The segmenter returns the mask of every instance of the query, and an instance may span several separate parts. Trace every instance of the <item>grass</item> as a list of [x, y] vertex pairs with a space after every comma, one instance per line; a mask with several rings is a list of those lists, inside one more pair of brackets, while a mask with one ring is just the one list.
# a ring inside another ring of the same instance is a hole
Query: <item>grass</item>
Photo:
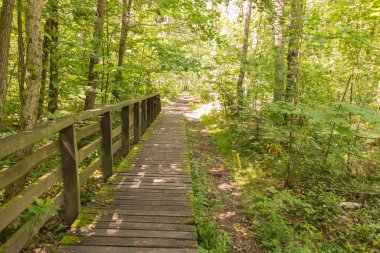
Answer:
[[208, 174], [208, 169], [211, 165], [210, 160], [206, 159], [203, 153], [196, 146], [198, 141], [202, 139], [202, 136], [200, 136], [195, 122], [187, 121], [186, 128], [188, 139], [190, 164], [192, 179], [194, 197], [192, 199], [195, 211], [195, 220], [198, 236], [199, 252], [227, 252], [228, 245], [230, 241], [229, 236], [224, 231], [219, 228], [215, 218], [218, 207], [218, 203], [216, 200], [216, 193], [210, 177]]
[[[238, 185], [243, 185], [244, 191], [242, 198], [242, 203], [245, 209], [246, 218], [252, 221], [252, 232], [261, 244], [264, 252], [380, 252], [380, 212], [379, 207], [380, 199], [359, 198], [330, 191], [316, 185], [312, 188], [288, 188], [283, 185], [281, 174], [276, 171], [276, 162], [285, 158], [280, 156], [271, 144], [262, 144], [258, 141], [247, 141], [251, 144], [255, 144], [255, 150], [240, 146], [238, 138], [246, 138], [238, 132], [239, 123], [235, 127], [229, 127], [221, 116], [202, 116], [202, 122], [209, 130], [219, 151], [230, 164], [231, 172], [231, 177]], [[356, 201], [362, 203], [362, 208], [344, 209], [339, 204], [344, 201]]]

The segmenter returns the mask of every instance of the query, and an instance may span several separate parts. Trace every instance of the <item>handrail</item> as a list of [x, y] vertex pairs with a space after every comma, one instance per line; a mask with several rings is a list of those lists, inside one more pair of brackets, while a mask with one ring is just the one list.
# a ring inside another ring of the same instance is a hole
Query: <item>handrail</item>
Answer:
[[143, 97], [139, 99], [133, 99], [94, 109], [81, 112], [73, 115], [69, 115], [55, 120], [51, 120], [47, 123], [41, 126], [34, 128], [30, 130], [26, 130], [11, 136], [5, 137], [0, 139], [0, 159], [4, 158], [4, 157], [24, 148], [33, 143], [47, 137], [56, 132], [68, 126], [79, 122], [102, 114], [106, 112], [117, 110], [123, 107], [135, 104], [137, 102], [143, 101], [153, 97], [159, 96], [158, 92], [150, 95]]
[[[62, 164], [53, 168], [0, 207], [0, 232], [21, 215], [34, 200], [50, 190], [55, 183], [63, 179], [63, 190], [55, 198], [55, 204], [65, 204], [65, 219], [68, 224], [73, 223], [80, 211], [80, 186], [98, 169], [102, 167], [105, 182], [113, 173], [113, 154], [120, 149], [123, 156], [127, 155], [130, 149], [131, 138], [134, 144], [137, 143], [142, 135], [161, 111], [160, 95], [156, 93], [141, 98], [129, 100], [67, 116], [47, 123], [47, 124], [0, 139], [0, 160], [13, 158], [8, 156], [22, 150], [48, 138], [53, 141], [33, 150], [23, 157], [17, 157], [18, 161], [7, 168], [0, 170], [0, 190], [27, 174], [42, 162], [50, 158], [54, 155], [59, 154]], [[33, 227], [38, 230], [43, 224], [27, 221], [18, 231], [13, 234], [9, 240], [0, 246], [0, 252], [20, 252], [28, 240], [30, 231], [34, 231]], [[89, 127], [78, 127], [77, 124], [87, 120], [91, 120]], [[87, 161], [88, 166], [79, 172], [79, 166], [83, 161]], [[98, 149], [102, 149], [101, 156], [90, 156]], [[43, 222], [47, 221], [50, 216], [44, 215]], [[32, 226], [29, 230], [25, 230], [25, 225]], [[34, 217], [35, 221], [41, 220], [41, 217]], [[118, 110], [119, 115], [111, 114]], [[78, 143], [83, 147], [78, 150]], [[95, 122], [94, 118], [101, 120]]]

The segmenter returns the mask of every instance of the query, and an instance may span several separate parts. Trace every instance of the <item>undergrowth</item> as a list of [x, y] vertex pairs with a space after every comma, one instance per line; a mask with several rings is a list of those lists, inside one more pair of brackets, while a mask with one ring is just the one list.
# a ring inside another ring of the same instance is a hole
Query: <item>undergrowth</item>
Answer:
[[[330, 155], [331, 159], [327, 161], [328, 169], [320, 162], [321, 158], [317, 153], [318, 141], [323, 145], [322, 140], [306, 136], [314, 132], [322, 138], [324, 129], [320, 129], [303, 127], [302, 132], [297, 134], [305, 134], [305, 138], [301, 138], [292, 145], [295, 153], [290, 159], [287, 150], [286, 133], [282, 133], [282, 128], [270, 123], [264, 118], [258, 119], [252, 116], [235, 118], [227, 118], [220, 115], [203, 116], [202, 120], [212, 135], [219, 150], [232, 165], [231, 175], [237, 183], [244, 186], [243, 204], [245, 208], [246, 218], [252, 221], [252, 231], [266, 252], [380, 252], [380, 199], [376, 192], [377, 188], [373, 186], [377, 179], [373, 164], [351, 159], [356, 166], [349, 173], [340, 171], [345, 168], [343, 159], [340, 160], [341, 151], [345, 136], [340, 137], [338, 132], [333, 140], [337, 142], [340, 147], [335, 146]], [[287, 166], [292, 158], [292, 164], [291, 173]], [[365, 173], [358, 173], [364, 169]]]
[[215, 219], [216, 212], [219, 208], [216, 199], [216, 193], [214, 187], [208, 174], [208, 170], [210, 161], [206, 159], [202, 155], [200, 150], [193, 146], [202, 139], [194, 125], [197, 123], [191, 122], [187, 122], [187, 131], [190, 153], [190, 161], [193, 189], [194, 197], [195, 219], [198, 237], [199, 251], [202, 252], [227, 252], [227, 249], [230, 239], [227, 233], [220, 229]]

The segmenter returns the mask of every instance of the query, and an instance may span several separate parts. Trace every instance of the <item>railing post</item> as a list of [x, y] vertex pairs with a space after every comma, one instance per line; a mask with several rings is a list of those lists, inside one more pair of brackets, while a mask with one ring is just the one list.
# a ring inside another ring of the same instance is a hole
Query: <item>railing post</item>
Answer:
[[124, 106], [126, 107], [123, 107], [121, 112], [122, 128], [122, 137], [121, 135], [122, 141], [122, 155], [125, 156], [129, 153], [130, 147], [130, 120], [129, 113], [130, 111], [129, 106]]
[[154, 98], [155, 104], [155, 117], [153, 118], [156, 118], [158, 114], [158, 98], [157, 94]]
[[147, 101], [147, 129], [150, 126], [151, 122], [152, 115], [151, 104], [151, 98], [148, 98]]
[[102, 115], [101, 122], [102, 147], [103, 157], [102, 156], [103, 162], [103, 176], [105, 182], [112, 174], [113, 165], [112, 146], [112, 137], [111, 114], [110, 112], [107, 112]]
[[137, 102], [134, 105], [134, 142], [135, 144], [138, 143], [140, 136], [140, 124], [139, 126], [140, 121], [139, 116], [140, 118], [139, 105], [141, 103]]
[[141, 133], [144, 134], [146, 130], [147, 126], [146, 124], [147, 120], [147, 115], [145, 114], [147, 114], [146, 110], [147, 104], [147, 100], [143, 100], [141, 104]]
[[158, 113], [162, 112], [161, 111], [161, 103], [160, 94], [157, 95], [158, 99]]
[[75, 220], [79, 214], [81, 208], [80, 199], [80, 187], [78, 163], [78, 154], [76, 142], [76, 137], [74, 125], [69, 125], [71, 126], [65, 128], [60, 131], [60, 139], [61, 161], [63, 181], [64, 200], [65, 206], [65, 219], [68, 224], [72, 224]]

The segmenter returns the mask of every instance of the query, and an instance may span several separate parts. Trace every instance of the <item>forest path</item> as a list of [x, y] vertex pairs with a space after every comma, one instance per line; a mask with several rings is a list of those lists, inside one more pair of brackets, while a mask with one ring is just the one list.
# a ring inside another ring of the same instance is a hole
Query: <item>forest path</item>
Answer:
[[190, 111], [189, 102], [192, 98], [184, 93], [178, 101], [163, 107], [162, 114], [153, 124], [138, 146], [122, 163], [108, 182], [100, 191], [90, 206], [85, 207], [72, 227], [70, 234], [62, 239], [59, 252], [87, 252], [98, 253], [137, 252], [141, 253], [154, 252], [197, 252], [197, 238], [194, 222], [194, 214], [191, 201], [192, 187], [188, 161], [185, 125], [183, 114]]

